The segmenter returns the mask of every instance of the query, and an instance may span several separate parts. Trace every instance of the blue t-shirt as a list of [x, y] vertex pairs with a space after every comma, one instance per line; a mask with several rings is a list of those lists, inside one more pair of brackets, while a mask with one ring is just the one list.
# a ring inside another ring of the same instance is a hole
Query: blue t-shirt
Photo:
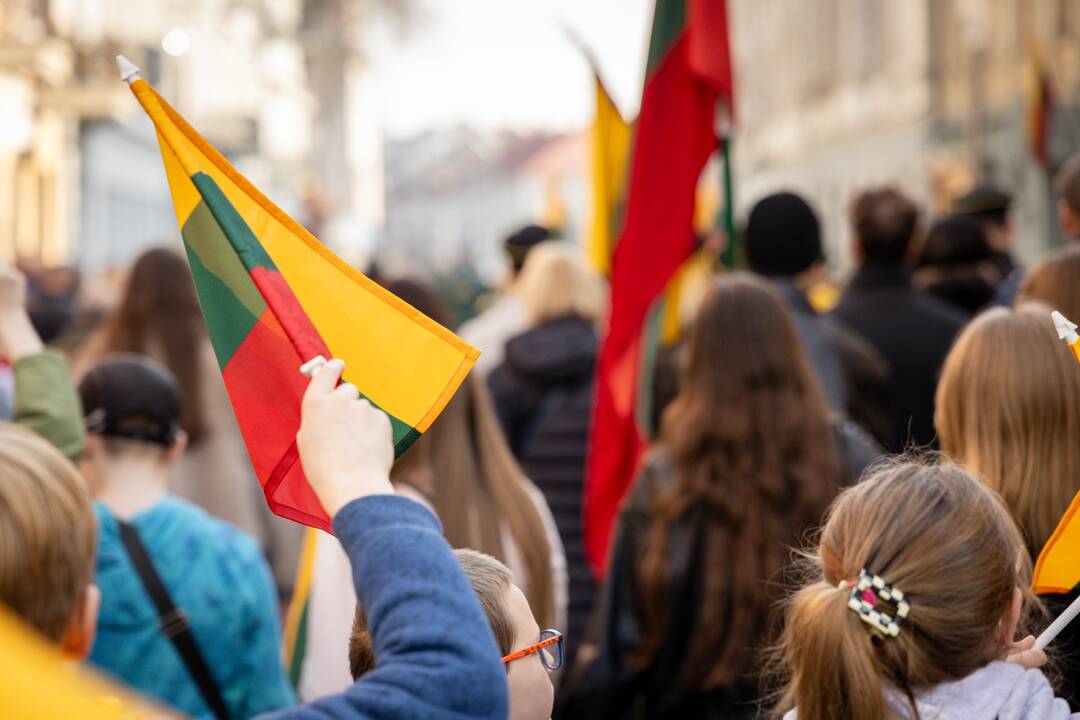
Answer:
[[[278, 605], [268, 566], [255, 539], [179, 498], [167, 497], [131, 520], [174, 604], [187, 614], [193, 636], [214, 677], [232, 718], [244, 718], [294, 704], [296, 699], [282, 665]], [[214, 717], [170, 640], [160, 631], [158, 615], [120, 540], [116, 519], [103, 504], [94, 503], [100, 527], [96, 577], [102, 597], [96, 640], [88, 661], [136, 689], [195, 718]]]

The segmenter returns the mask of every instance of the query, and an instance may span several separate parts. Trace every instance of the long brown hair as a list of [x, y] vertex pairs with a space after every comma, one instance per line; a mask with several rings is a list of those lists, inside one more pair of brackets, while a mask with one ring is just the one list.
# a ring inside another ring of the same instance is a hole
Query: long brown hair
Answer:
[[1074, 244], [1062, 249], [1047, 257], [1026, 272], [1018, 296], [1017, 304], [1027, 301], [1039, 301], [1065, 314], [1069, 319], [1076, 321], [1080, 314], [1080, 247]]
[[1056, 337], [1049, 309], [1032, 303], [1016, 311], [996, 309], [979, 316], [961, 335], [945, 362], [937, 392], [935, 424], [944, 452], [1001, 495], [1020, 527], [1031, 555], [1037, 557], [1080, 487], [1080, 380], [1080, 370], [1066, 345]]
[[[446, 539], [454, 548], [469, 548], [489, 554], [506, 563], [507, 557], [502, 541], [502, 526], [508, 528], [525, 563], [529, 577], [514, 579], [522, 588], [538, 621], [549, 628], [555, 621], [554, 581], [551, 571], [551, 549], [544, 523], [529, 491], [529, 484], [506, 442], [484, 383], [470, 374], [439, 417], [410, 450], [396, 462], [391, 474], [392, 481], [413, 486], [429, 499], [442, 523]], [[444, 322], [446, 315], [441, 305], [422, 284], [410, 280], [400, 280], [388, 285], [389, 290], [438, 322]]]
[[205, 423], [201, 399], [202, 384], [200, 358], [206, 339], [206, 330], [187, 263], [180, 254], [168, 248], [158, 247], [144, 252], [136, 261], [130, 273], [120, 305], [104, 326], [104, 354], [127, 352], [155, 356], [160, 352], [165, 366], [176, 376], [181, 388], [181, 424], [193, 446], [203, 438]]
[[[787, 681], [782, 699], [776, 709], [776, 717], [797, 706], [799, 720], [882, 720], [893, 715], [883, 692], [886, 684], [893, 686], [914, 711], [916, 691], [963, 678], [1004, 653], [998, 626], [1010, 606], [1015, 587], [1026, 588], [1031, 565], [1019, 534], [1001, 500], [957, 466], [900, 462], [879, 467], [858, 484], [844, 491], [830, 509], [817, 552], [807, 557], [807, 584], [790, 598], [782, 641], [777, 651], [778, 670]], [[872, 631], [848, 605], [852, 582], [865, 568], [908, 596], [910, 609], [897, 637], [876, 638]]]
[[784, 302], [770, 286], [746, 274], [724, 276], [709, 290], [690, 329], [680, 391], [662, 417], [661, 444], [674, 466], [674, 483], [655, 497], [649, 509], [649, 527], [638, 575], [644, 607], [644, 640], [638, 660], [647, 663], [663, 641], [669, 620], [669, 593], [673, 583], [668, 541], [676, 525], [698, 527], [704, 563], [692, 571], [702, 573], [704, 593], [694, 639], [685, 662], [684, 682], [690, 689], [710, 689], [745, 680], [755, 670], [756, 652], [766, 641], [776, 592], [770, 587], [788, 563], [788, 545], [799, 542], [802, 531], [817, 523], [839, 486], [839, 465], [824, 396], [811, 371]]

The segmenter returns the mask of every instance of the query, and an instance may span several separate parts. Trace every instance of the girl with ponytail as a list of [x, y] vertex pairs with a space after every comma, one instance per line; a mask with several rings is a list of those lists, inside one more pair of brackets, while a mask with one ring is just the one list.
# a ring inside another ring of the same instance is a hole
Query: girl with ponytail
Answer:
[[791, 598], [776, 661], [786, 684], [775, 716], [791, 720], [880, 720], [919, 718], [923, 720], [1055, 720], [1072, 717], [1066, 702], [1056, 697], [1039, 667], [1047, 661], [1043, 652], [1030, 650], [1033, 639], [1012, 643], [1029, 601], [1030, 560], [1022, 538], [1001, 500], [957, 466], [901, 462], [880, 468], [838, 497], [828, 514], [817, 552], [807, 558], [810, 582]]

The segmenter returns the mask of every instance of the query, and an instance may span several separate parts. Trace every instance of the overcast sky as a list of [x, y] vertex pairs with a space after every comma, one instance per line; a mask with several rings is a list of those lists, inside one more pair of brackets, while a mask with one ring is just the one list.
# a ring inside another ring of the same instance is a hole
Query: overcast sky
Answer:
[[427, 129], [465, 123], [481, 128], [544, 129], [564, 130], [582, 127], [593, 118], [593, 97], [587, 64], [563, 31], [565, 24], [576, 30], [597, 55], [607, 85], [625, 113], [634, 114], [639, 100], [653, 0], [416, 0], [419, 6], [418, 21], [403, 38], [380, 32], [373, 34], [371, 50], [373, 92], [379, 103], [379, 114], [385, 134], [396, 139]]

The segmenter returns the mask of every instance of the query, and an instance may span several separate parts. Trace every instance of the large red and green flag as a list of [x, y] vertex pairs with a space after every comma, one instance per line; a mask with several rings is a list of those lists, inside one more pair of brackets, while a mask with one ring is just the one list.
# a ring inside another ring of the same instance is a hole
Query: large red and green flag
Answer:
[[396, 454], [400, 454], [426, 430], [449, 401], [477, 359], [479, 352], [345, 263], [249, 183], [166, 102], [125, 60], [120, 59], [121, 73], [154, 125], [192, 275], [209, 334], [241, 432], [268, 504], [276, 514], [330, 532], [330, 521], [307, 481], [297, 455], [295, 436], [299, 426], [301, 398], [307, 384], [298, 367], [319, 355], [345, 360], [345, 379], [391, 418]]
[[649, 335], [657, 333], [658, 315], [650, 311], [670, 280], [694, 249], [693, 222], [696, 190], [700, 174], [717, 145], [715, 114], [719, 100], [731, 105], [733, 87], [728, 40], [726, 2], [722, 0], [656, 0], [641, 108], [637, 121], [623, 228], [611, 261], [611, 316], [598, 363], [595, 413], [590, 441], [585, 498], [585, 533], [588, 558], [595, 572], [602, 574], [615, 515], [620, 502], [635, 473], [645, 442], [639, 405], [645, 398], [639, 387], [648, 367]]

